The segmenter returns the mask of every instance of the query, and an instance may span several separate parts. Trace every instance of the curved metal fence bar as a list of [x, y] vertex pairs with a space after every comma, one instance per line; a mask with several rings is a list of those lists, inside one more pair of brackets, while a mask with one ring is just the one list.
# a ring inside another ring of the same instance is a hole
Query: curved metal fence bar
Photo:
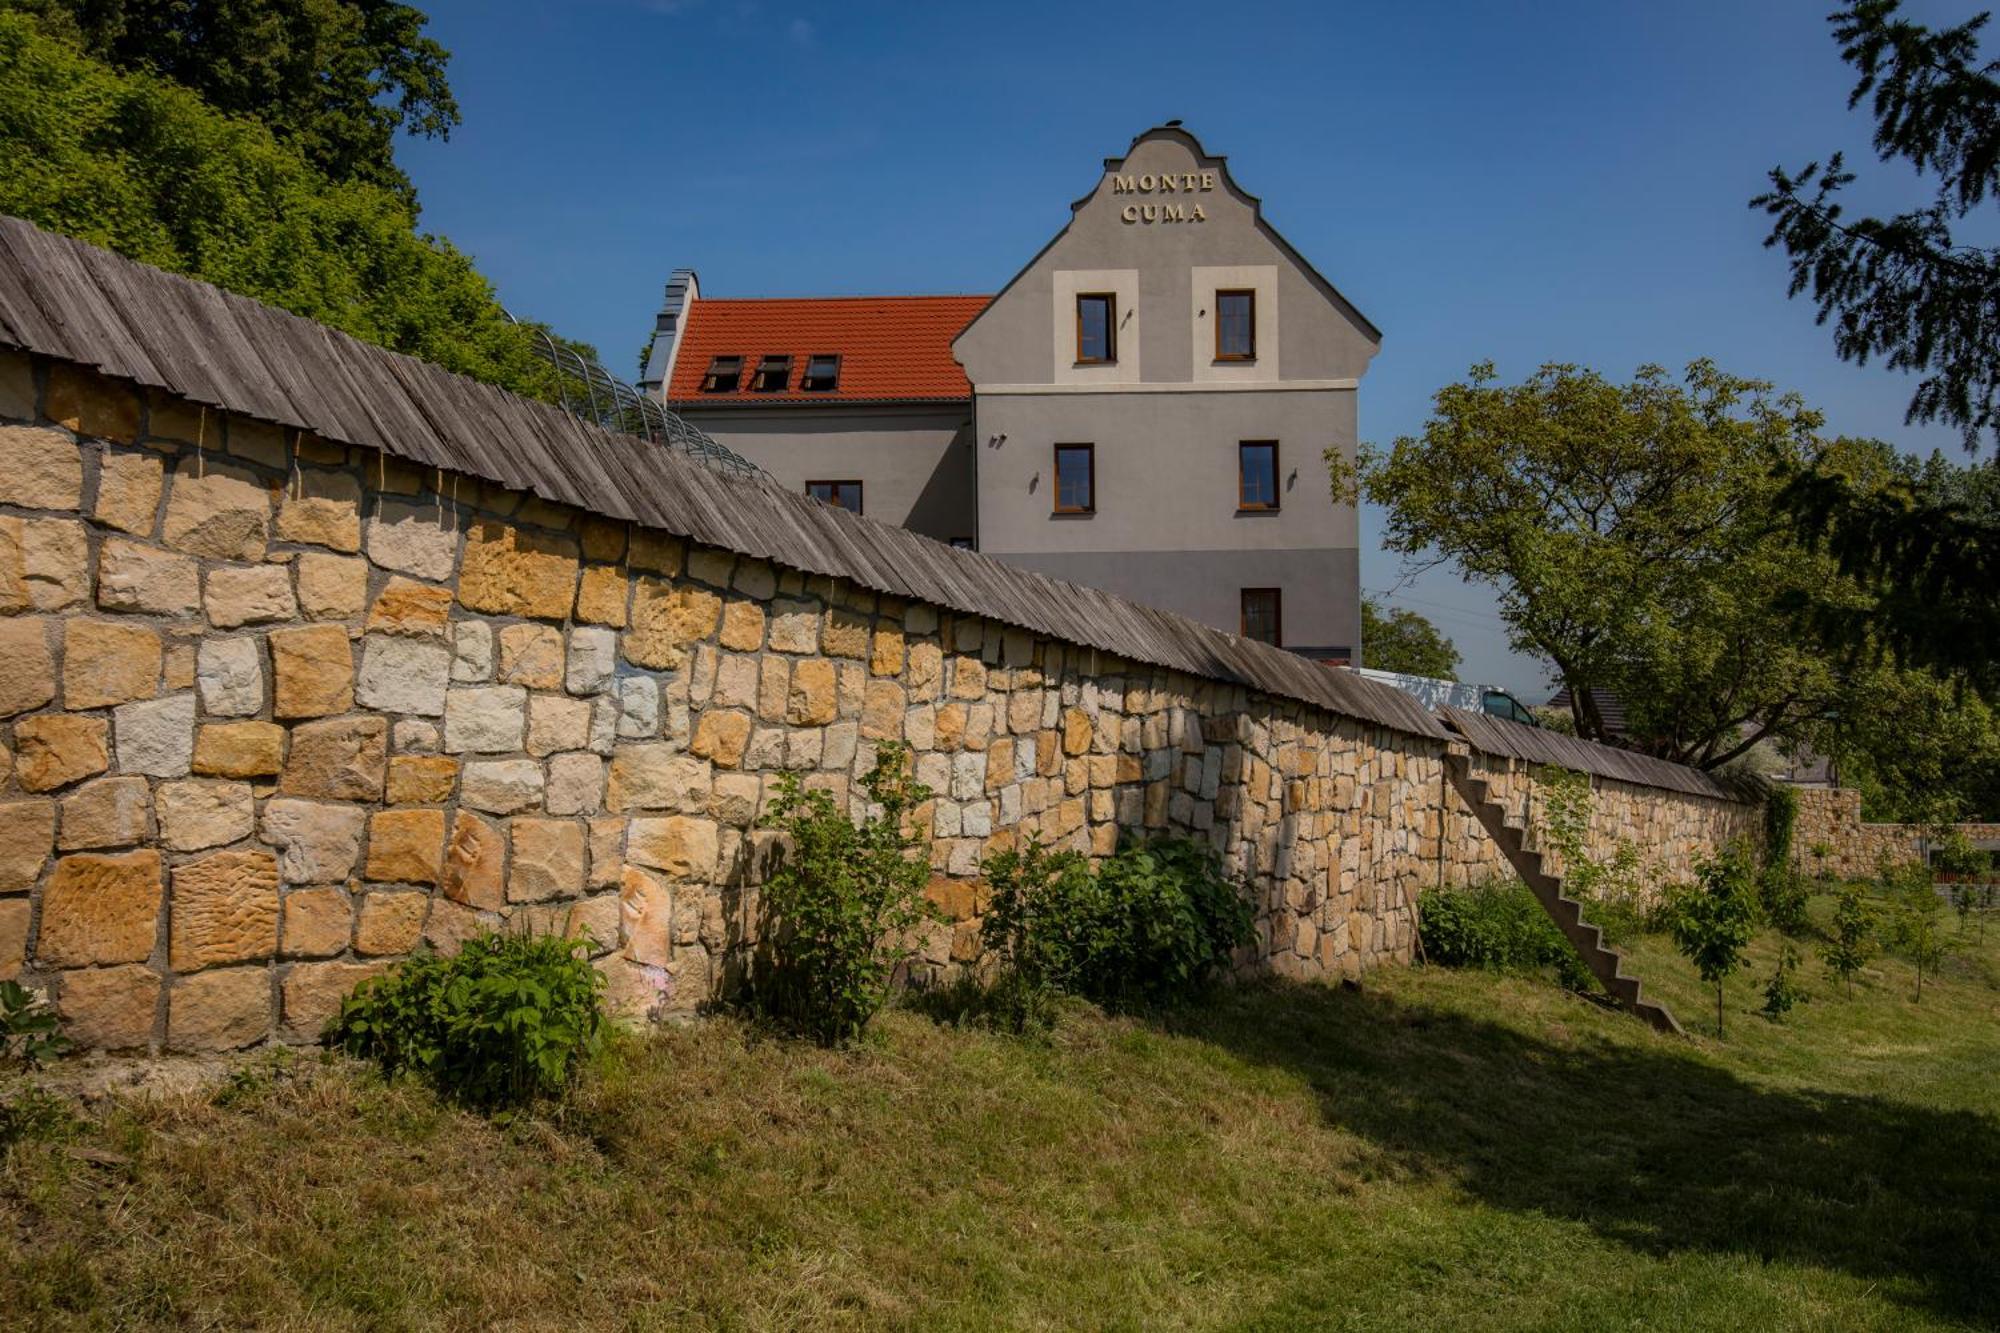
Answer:
[[543, 326], [519, 322], [509, 313], [508, 318], [531, 332], [536, 352], [557, 371], [557, 386], [563, 409], [579, 420], [612, 432], [636, 436], [680, 451], [720, 471], [769, 479], [763, 470], [610, 373], [602, 365], [555, 339]]

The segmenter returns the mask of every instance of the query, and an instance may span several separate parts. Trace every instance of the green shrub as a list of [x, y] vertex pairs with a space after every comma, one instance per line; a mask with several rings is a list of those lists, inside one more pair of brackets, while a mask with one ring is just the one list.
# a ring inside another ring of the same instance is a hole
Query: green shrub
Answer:
[[1219, 857], [1209, 844], [1185, 837], [1127, 841], [1096, 870], [1076, 852], [1050, 852], [1036, 840], [993, 857], [984, 868], [991, 895], [982, 929], [985, 943], [998, 958], [1002, 972], [992, 992], [998, 1009], [1018, 1028], [1043, 1021], [1055, 993], [1074, 993], [1110, 1006], [1169, 1003], [1190, 997], [1229, 964], [1231, 953], [1251, 938], [1252, 915], [1243, 889], [1224, 874]]
[[1792, 861], [1793, 843], [1798, 814], [1798, 796], [1796, 788], [1775, 782], [1767, 791], [1765, 806], [1765, 828], [1764, 867], [1789, 866]]
[[1925, 972], [1936, 973], [1947, 951], [1945, 936], [1939, 928], [1940, 900], [1930, 867], [1920, 862], [1905, 862], [1892, 866], [1885, 862], [1881, 876], [1891, 909], [1888, 933], [1890, 945], [1913, 963], [1916, 971], [1916, 1001], [1920, 1004]]
[[1573, 990], [1591, 990], [1595, 982], [1585, 963], [1523, 883], [1513, 879], [1495, 879], [1469, 888], [1427, 891], [1419, 901], [1420, 934], [1426, 960], [1448, 966], [1475, 967], [1499, 971], [1535, 971], [1553, 967], [1561, 984]]
[[1694, 964], [1702, 979], [1715, 987], [1718, 1038], [1723, 1037], [1723, 982], [1740, 964], [1742, 950], [1751, 940], [1756, 912], [1750, 860], [1742, 846], [1731, 846], [1720, 855], [1697, 865], [1698, 885], [1685, 889], [1673, 899], [1669, 928], [1679, 951]]
[[1853, 978], [1874, 954], [1876, 916], [1873, 905], [1864, 895], [1859, 885], [1849, 884], [1842, 889], [1836, 903], [1833, 919], [1833, 937], [1820, 955], [1829, 971], [1844, 984], [1851, 999], [1853, 991]]
[[769, 951], [755, 984], [752, 1001], [765, 1014], [829, 1046], [855, 1038], [882, 1007], [903, 963], [916, 948], [916, 927], [934, 913], [922, 895], [930, 874], [918, 838], [904, 827], [912, 811], [933, 794], [911, 776], [906, 748], [885, 743], [863, 784], [874, 809], [858, 822], [839, 809], [825, 791], [806, 791], [796, 773], [783, 774], [773, 811], [776, 827], [788, 835], [791, 847], [763, 889], [764, 937]]
[[46, 1059], [65, 1053], [72, 1045], [70, 1039], [60, 1033], [58, 1018], [39, 997], [13, 980], [0, 981], [0, 1060], [34, 1066]]
[[420, 951], [383, 976], [363, 982], [345, 1002], [323, 1040], [352, 1055], [376, 1060], [391, 1077], [410, 1072], [429, 1080], [442, 1094], [480, 1108], [511, 1108], [565, 1092], [599, 1048], [603, 1036], [602, 976], [590, 963], [585, 942], [565, 937], [489, 932], [472, 939], [451, 957]]
[[1771, 1021], [1776, 1022], [1798, 1004], [1810, 998], [1795, 976], [1801, 959], [1798, 952], [1790, 943], [1782, 945], [1776, 967], [1766, 986], [1763, 1013]]

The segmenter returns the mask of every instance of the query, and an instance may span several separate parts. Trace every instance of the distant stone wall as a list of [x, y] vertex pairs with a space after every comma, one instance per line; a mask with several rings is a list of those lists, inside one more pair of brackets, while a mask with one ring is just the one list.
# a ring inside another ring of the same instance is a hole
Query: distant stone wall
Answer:
[[[740, 978], [756, 940], [758, 888], [774, 835], [757, 824], [788, 769], [844, 803], [884, 740], [906, 741], [935, 798], [921, 811], [942, 914], [918, 966], [939, 973], [976, 960], [982, 858], [1030, 834], [1102, 856], [1126, 829], [1210, 838], [1255, 897], [1258, 939], [1242, 962], [1292, 976], [1345, 975], [1411, 954], [1415, 894], [1504, 869], [1444, 779], [1444, 744], [738, 556], [357, 448], [130, 389], [67, 365], [0, 354], [0, 973], [46, 989], [84, 1046], [195, 1052], [314, 1037], [351, 986], [424, 943], [447, 949], [483, 925], [590, 932], [616, 1008], [633, 1017], [692, 1011]], [[1708, 802], [1605, 783], [1604, 827], [1659, 843], [1678, 865], [1728, 823]]]
[[[1892, 863], [1925, 860], [1930, 830], [1925, 825], [1864, 822], [1861, 817], [1861, 792], [1849, 788], [1797, 787], [1799, 808], [1793, 843], [1795, 861], [1808, 872], [1851, 878], [1874, 876], [1885, 857]], [[1967, 823], [1955, 826], [1968, 840], [1989, 846], [2000, 844], [2000, 824]], [[1813, 855], [1815, 846], [1829, 849], [1824, 857]]]

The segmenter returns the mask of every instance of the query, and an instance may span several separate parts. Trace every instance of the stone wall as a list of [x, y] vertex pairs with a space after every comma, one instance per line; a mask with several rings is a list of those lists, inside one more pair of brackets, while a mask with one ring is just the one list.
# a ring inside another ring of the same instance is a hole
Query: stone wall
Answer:
[[[1862, 878], [1874, 875], [1883, 859], [1898, 862], [1926, 859], [1929, 829], [1924, 825], [1864, 822], [1861, 817], [1861, 792], [1849, 788], [1797, 787], [1799, 810], [1793, 842], [1795, 860], [1804, 870], [1847, 878]], [[2000, 846], [2000, 824], [1967, 823], [1955, 826], [1970, 841], [1986, 847]], [[1815, 845], [1829, 849], [1824, 857], [1813, 855]]]
[[[352, 985], [425, 942], [445, 949], [484, 925], [590, 932], [615, 1005], [629, 1016], [692, 1011], [739, 977], [755, 941], [758, 884], [774, 836], [757, 825], [788, 769], [844, 801], [884, 740], [906, 741], [935, 797], [922, 812], [943, 922], [930, 933], [920, 967], [938, 972], [976, 959], [981, 858], [1028, 835], [1104, 855], [1124, 830], [1177, 831], [1211, 839], [1257, 899], [1257, 942], [1244, 963], [1299, 977], [1350, 973], [1411, 954], [1415, 893], [1504, 869], [1444, 780], [1443, 745], [1215, 681], [1174, 673], [592, 516], [496, 485], [131, 389], [68, 366], [0, 353], [0, 972], [45, 988], [85, 1046], [204, 1051], [313, 1037]], [[1727, 821], [1688, 797], [1636, 788], [1600, 803], [1605, 826], [1662, 843], [1683, 860]]]

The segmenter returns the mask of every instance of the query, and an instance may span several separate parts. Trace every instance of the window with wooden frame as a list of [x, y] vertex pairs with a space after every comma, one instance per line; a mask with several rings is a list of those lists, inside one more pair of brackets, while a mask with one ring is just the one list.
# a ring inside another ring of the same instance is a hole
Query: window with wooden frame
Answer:
[[1241, 441], [1239, 445], [1239, 511], [1270, 511], [1279, 509], [1278, 468], [1278, 445], [1276, 441]]
[[1255, 291], [1247, 289], [1218, 290], [1215, 300], [1215, 361], [1249, 361], [1255, 359]]
[[802, 392], [829, 392], [837, 389], [840, 360], [839, 355], [825, 354], [815, 354], [810, 357], [799, 387]]
[[805, 483], [806, 492], [810, 497], [857, 514], [863, 513], [863, 483], [859, 480], [810, 480]]
[[1242, 637], [1282, 647], [1282, 614], [1281, 591], [1276, 588], [1246, 588], [1241, 590], [1241, 621], [1240, 632]]
[[721, 393], [734, 392], [739, 386], [743, 359], [739, 356], [718, 356], [714, 357], [701, 385], [702, 393]]
[[1057, 444], [1054, 448], [1055, 482], [1053, 511], [1058, 514], [1094, 514], [1094, 444]]
[[761, 359], [751, 384], [751, 392], [764, 393], [782, 392], [788, 387], [792, 358], [788, 355], [766, 355]]
[[1076, 301], [1076, 363], [1081, 364], [1107, 364], [1116, 362], [1116, 297], [1109, 293], [1078, 294]]

